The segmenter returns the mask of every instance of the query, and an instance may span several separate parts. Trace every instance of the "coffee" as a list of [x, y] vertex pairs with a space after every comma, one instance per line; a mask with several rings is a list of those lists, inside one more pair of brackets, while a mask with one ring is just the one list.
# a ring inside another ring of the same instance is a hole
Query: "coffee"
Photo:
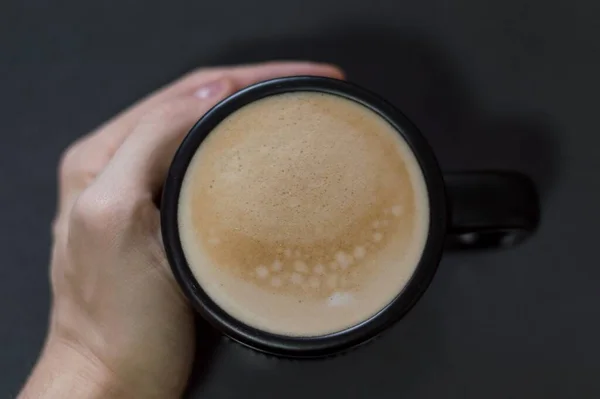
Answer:
[[286, 336], [318, 336], [346, 329], [368, 319], [382, 309], [400, 293], [414, 272], [424, 247], [429, 227], [428, 193], [420, 167], [408, 145], [391, 125], [375, 112], [356, 102], [336, 95], [305, 91], [273, 95], [246, 105], [223, 120], [201, 144], [188, 167], [179, 196], [178, 224], [181, 243], [191, 271], [206, 293], [224, 310], [235, 318], [258, 329]]

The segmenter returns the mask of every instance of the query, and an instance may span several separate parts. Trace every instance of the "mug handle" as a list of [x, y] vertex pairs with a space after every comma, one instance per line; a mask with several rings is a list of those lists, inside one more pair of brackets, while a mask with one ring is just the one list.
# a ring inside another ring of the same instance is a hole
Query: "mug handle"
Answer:
[[450, 222], [445, 246], [450, 249], [478, 249], [500, 247], [507, 248], [520, 243], [534, 232], [539, 222], [540, 213], [538, 196], [533, 182], [526, 176], [517, 172], [491, 171], [478, 172], [450, 173], [444, 175], [449, 212]]

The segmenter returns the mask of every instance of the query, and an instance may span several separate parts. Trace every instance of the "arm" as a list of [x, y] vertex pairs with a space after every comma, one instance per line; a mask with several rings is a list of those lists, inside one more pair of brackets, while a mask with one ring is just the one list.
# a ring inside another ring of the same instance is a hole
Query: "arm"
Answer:
[[318, 75], [341, 78], [341, 70], [331, 66], [309, 63], [269, 63], [260, 65], [209, 69], [196, 71], [158, 91], [70, 146], [62, 157], [59, 172], [59, 205], [53, 228], [53, 245], [51, 271], [53, 298], [49, 338], [37, 364], [20, 395], [19, 399], [174, 398], [182, 395], [192, 365], [195, 344], [193, 314], [171, 273], [160, 239], [160, 213], [153, 200], [159, 193], [173, 155], [184, 136], [198, 119], [218, 102], [241, 88], [263, 80], [292, 75]]
[[61, 398], [86, 398], [93, 399], [132, 398], [120, 384], [113, 373], [89, 355], [84, 354], [69, 345], [56, 342], [48, 342], [42, 353], [40, 358], [18, 399]]

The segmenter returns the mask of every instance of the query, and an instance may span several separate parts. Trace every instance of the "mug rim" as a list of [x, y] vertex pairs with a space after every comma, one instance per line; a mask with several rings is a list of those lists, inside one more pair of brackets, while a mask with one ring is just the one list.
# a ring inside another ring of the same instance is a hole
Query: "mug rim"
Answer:
[[[163, 244], [172, 271], [181, 288], [195, 310], [211, 324], [231, 339], [256, 350], [277, 356], [300, 358], [311, 358], [329, 356], [349, 349], [371, 340], [404, 316], [416, 303], [428, 287], [437, 269], [442, 254], [448, 219], [444, 180], [433, 150], [415, 125], [401, 112], [381, 97], [352, 83], [330, 78], [310, 76], [294, 76], [269, 80], [255, 84], [233, 94], [216, 105], [197, 121], [185, 137], [173, 158], [164, 184], [160, 208]], [[429, 202], [429, 228], [424, 248], [419, 261], [411, 277], [393, 300], [369, 318], [356, 325], [341, 331], [319, 336], [287, 336], [264, 331], [246, 324], [230, 315], [213, 301], [196, 280], [188, 264], [181, 244], [178, 227], [178, 203], [184, 176], [188, 166], [200, 145], [213, 129], [229, 115], [248, 104], [266, 97], [290, 92], [317, 92], [339, 96], [356, 102], [373, 111], [392, 125], [409, 146], [419, 164], [426, 185]]]

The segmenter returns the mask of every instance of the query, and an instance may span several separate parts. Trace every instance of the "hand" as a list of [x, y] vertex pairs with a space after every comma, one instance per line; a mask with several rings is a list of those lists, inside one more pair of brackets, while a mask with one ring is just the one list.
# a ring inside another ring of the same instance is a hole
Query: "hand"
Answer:
[[181, 140], [194, 123], [216, 103], [239, 89], [259, 81], [288, 75], [318, 75], [342, 78], [342, 71], [332, 66], [307, 63], [269, 63], [253, 66], [205, 69], [193, 72], [145, 99], [69, 147], [62, 157], [59, 173], [59, 208], [53, 227], [54, 241], [51, 270], [53, 301], [49, 331], [43, 354], [21, 395], [25, 398], [78, 397], [174, 398], [180, 395], [185, 387], [193, 359], [194, 347], [193, 314], [170, 272], [161, 241], [158, 210], [153, 201], [159, 192], [172, 157]]

